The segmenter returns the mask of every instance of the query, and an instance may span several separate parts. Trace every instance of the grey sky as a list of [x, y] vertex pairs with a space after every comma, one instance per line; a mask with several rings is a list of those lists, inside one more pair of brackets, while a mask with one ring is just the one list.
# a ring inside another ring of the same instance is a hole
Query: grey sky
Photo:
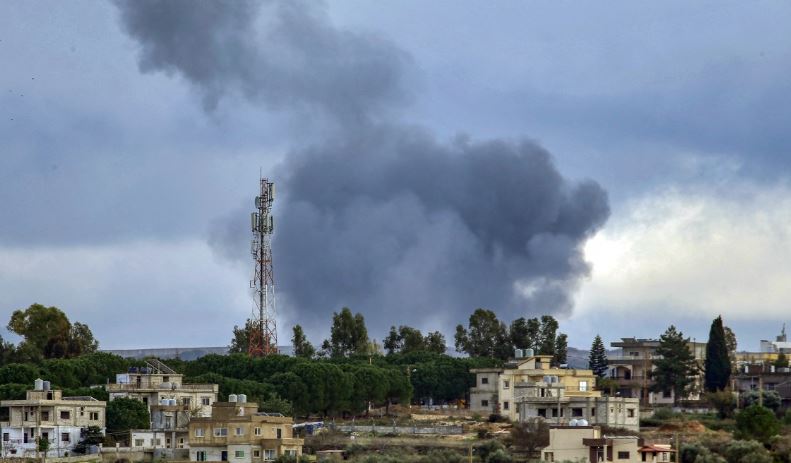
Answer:
[[[696, 337], [705, 337], [710, 319], [721, 311], [745, 347], [757, 347], [757, 340], [774, 335], [791, 295], [782, 283], [789, 246], [788, 201], [791, 41], [786, 31], [791, 8], [782, 2], [612, 3], [606, 7], [538, 2], [363, 2], [344, 1], [305, 11], [293, 10], [283, 29], [267, 29], [266, 14], [232, 17], [249, 29], [222, 41], [224, 54], [196, 41], [177, 57], [150, 54], [123, 31], [116, 6], [110, 3], [7, 2], [0, 5], [0, 302], [3, 314], [35, 302], [57, 305], [92, 327], [105, 347], [227, 344], [231, 327], [248, 316], [251, 304], [247, 293], [246, 232], [233, 222], [245, 223], [260, 166], [290, 186], [276, 212], [286, 227], [306, 217], [302, 205], [320, 205], [321, 192], [308, 196], [298, 159], [313, 160], [310, 146], [334, 136], [335, 143], [319, 144], [333, 169], [353, 162], [337, 140], [356, 124], [385, 123], [384, 141], [416, 132], [426, 134], [426, 150], [466, 164], [454, 141], [460, 132], [475, 146], [497, 138], [512, 146], [529, 139], [550, 152], [564, 186], [591, 179], [606, 190], [612, 213], [587, 252], [594, 269], [587, 280], [584, 267], [555, 277], [577, 304], [573, 312], [556, 305], [572, 345], [586, 347], [597, 331], [610, 340], [622, 335], [657, 336], [670, 321]], [[514, 275], [488, 280], [491, 259], [478, 260], [466, 277], [414, 274], [424, 263], [404, 260], [398, 265], [357, 268], [378, 281], [366, 284], [362, 277], [323, 282], [340, 293], [348, 282], [356, 296], [348, 303], [374, 321], [372, 336], [383, 337], [387, 325], [405, 323], [452, 334], [451, 319], [484, 304], [509, 318], [520, 310], [496, 284], [507, 285]], [[400, 195], [379, 195], [371, 212], [389, 205], [422, 221], [417, 233], [320, 231], [311, 241], [339, 253], [384, 236], [424, 241], [444, 267], [458, 269], [473, 245], [453, 222], [458, 205], [442, 206], [431, 212], [434, 194], [417, 192], [414, 205], [393, 205]], [[280, 238], [278, 285], [284, 288], [281, 339], [295, 321], [312, 327], [308, 334], [318, 343], [339, 299], [327, 293], [327, 307], [317, 307], [322, 292], [298, 291], [328, 272], [307, 263], [298, 243]], [[194, 31], [201, 18], [177, 15], [139, 23], [141, 29]], [[476, 283], [486, 287], [469, 307], [456, 307], [451, 317], [422, 315], [427, 304], [457, 306]], [[365, 147], [373, 161], [355, 164], [339, 178], [352, 181], [378, 165], [375, 144]], [[528, 212], [521, 209], [494, 208], [511, 225]], [[352, 194], [369, 197], [384, 185], [357, 185]], [[201, 62], [189, 74], [162, 63]], [[714, 288], [739, 288], [729, 300], [716, 299]], [[420, 252], [420, 246], [396, 246], [392, 255]], [[411, 309], [390, 318], [396, 300]], [[190, 330], [172, 330], [183, 319], [191, 319]], [[632, 311], [665, 315], [635, 320]], [[669, 271], [651, 264], [669, 260]], [[211, 16], [218, 20], [230, 10], [220, 9]], [[584, 230], [599, 230], [595, 219]], [[345, 205], [332, 213], [350, 213]]]

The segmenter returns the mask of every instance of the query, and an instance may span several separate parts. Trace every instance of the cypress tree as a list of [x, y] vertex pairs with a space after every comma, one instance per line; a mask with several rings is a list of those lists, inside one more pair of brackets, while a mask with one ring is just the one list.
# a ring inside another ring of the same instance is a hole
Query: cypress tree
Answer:
[[705, 370], [705, 389], [710, 392], [719, 391], [727, 387], [732, 369], [722, 319], [719, 315], [711, 325], [706, 351]]
[[558, 366], [567, 363], [567, 354], [568, 352], [567, 335], [562, 333], [557, 336], [555, 344], [555, 352], [554, 356], [553, 363]]
[[606, 350], [603, 342], [600, 336], [597, 334], [592, 344], [589, 356], [589, 369], [593, 371], [593, 373], [600, 377], [605, 377], [607, 370], [607, 363]]

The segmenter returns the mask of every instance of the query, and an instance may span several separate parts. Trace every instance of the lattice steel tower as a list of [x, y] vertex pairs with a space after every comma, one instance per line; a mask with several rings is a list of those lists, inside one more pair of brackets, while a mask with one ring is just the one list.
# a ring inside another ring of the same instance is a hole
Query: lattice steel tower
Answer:
[[251, 250], [255, 263], [254, 279], [250, 283], [250, 287], [255, 290], [255, 304], [249, 338], [248, 355], [253, 356], [264, 356], [277, 353], [277, 339], [275, 315], [275, 295], [272, 260], [271, 241], [273, 226], [272, 206], [274, 197], [274, 183], [270, 182], [264, 178], [260, 178], [260, 194], [254, 199], [257, 211], [251, 214], [251, 225], [253, 236]]

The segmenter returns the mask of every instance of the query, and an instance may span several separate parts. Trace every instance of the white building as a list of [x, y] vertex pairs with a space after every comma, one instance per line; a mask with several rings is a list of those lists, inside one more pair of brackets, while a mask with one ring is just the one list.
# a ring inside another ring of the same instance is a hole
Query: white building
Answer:
[[105, 416], [106, 402], [97, 400], [92, 397], [62, 397], [62, 391], [50, 389], [49, 382], [36, 379], [33, 390], [27, 391], [25, 400], [8, 400], [0, 402], [0, 407], [7, 408], [9, 421], [0, 423], [2, 429], [3, 457], [37, 457], [37, 440], [46, 439], [49, 444], [48, 457], [62, 457], [70, 453], [85, 434], [88, 427], [96, 426], [105, 433]]

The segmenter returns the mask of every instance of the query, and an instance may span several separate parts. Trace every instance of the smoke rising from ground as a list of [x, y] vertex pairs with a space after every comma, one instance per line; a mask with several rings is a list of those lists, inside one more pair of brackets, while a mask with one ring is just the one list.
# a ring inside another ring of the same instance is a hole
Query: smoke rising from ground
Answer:
[[[449, 143], [440, 142], [429, 130], [399, 123], [393, 112], [408, 100], [409, 55], [379, 37], [334, 28], [318, 4], [283, 1], [260, 2], [118, 1], [122, 26], [140, 44], [140, 67], [143, 72], [163, 72], [183, 77], [199, 92], [208, 111], [216, 107], [227, 96], [241, 96], [268, 109], [300, 116], [318, 112], [336, 125], [333, 134], [294, 140], [295, 147], [271, 176], [279, 184], [274, 247], [275, 276], [282, 308], [285, 303], [290, 321], [315, 329], [327, 325], [330, 312], [345, 304], [364, 313], [374, 336], [393, 323], [450, 331], [476, 307], [491, 307], [504, 318], [545, 313], [569, 313], [573, 294], [590, 267], [583, 260], [582, 246], [604, 223], [610, 214], [606, 192], [592, 180], [574, 184], [561, 177], [547, 152], [532, 141], [493, 140], [477, 142], [462, 137]], [[217, 222], [209, 241], [221, 253], [239, 261], [248, 258], [247, 214], [251, 201], [231, 217]]]

